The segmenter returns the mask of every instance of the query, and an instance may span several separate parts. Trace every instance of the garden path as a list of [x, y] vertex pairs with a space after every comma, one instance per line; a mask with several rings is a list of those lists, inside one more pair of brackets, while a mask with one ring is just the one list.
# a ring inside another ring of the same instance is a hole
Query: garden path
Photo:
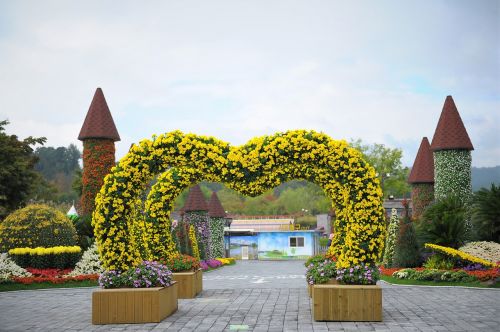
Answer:
[[[377, 323], [329, 322], [314, 322], [311, 318], [310, 302], [303, 278], [290, 277], [304, 272], [303, 262], [298, 261], [278, 262], [239, 261], [235, 266], [229, 266], [205, 274], [204, 291], [197, 299], [179, 300], [179, 310], [158, 324], [91, 325], [91, 295], [94, 288], [52, 289], [48, 290], [6, 292], [0, 293], [0, 331], [191, 331], [236, 331], [238, 327], [243, 331], [265, 332], [284, 331], [499, 331], [500, 321], [498, 310], [500, 303], [500, 289], [473, 289], [453, 287], [433, 287], [391, 286], [383, 283], [383, 322]], [[261, 278], [266, 282], [253, 283]]]

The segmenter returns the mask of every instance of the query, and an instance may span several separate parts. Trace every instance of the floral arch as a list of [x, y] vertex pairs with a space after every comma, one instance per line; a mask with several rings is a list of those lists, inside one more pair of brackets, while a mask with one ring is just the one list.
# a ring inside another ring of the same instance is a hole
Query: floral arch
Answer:
[[[336, 232], [330, 250], [338, 259], [338, 267], [348, 267], [363, 263], [372, 264], [379, 260], [383, 252], [385, 233], [384, 210], [382, 204], [382, 192], [373, 168], [363, 160], [360, 152], [348, 146], [347, 142], [334, 140], [324, 134], [312, 131], [296, 130], [252, 139], [244, 145], [236, 147], [212, 137], [207, 137], [175, 131], [157, 136], [133, 146], [105, 178], [104, 183], [96, 199], [96, 206], [92, 221], [101, 259], [106, 269], [127, 270], [145, 259], [154, 260], [175, 254], [175, 247], [171, 237], [169, 216], [176, 198], [185, 188], [204, 180], [222, 183], [244, 195], [257, 196], [287, 180], [302, 179], [318, 184], [332, 201], [337, 217], [335, 224]], [[156, 182], [150, 190], [144, 203], [142, 197], [149, 183], [156, 178]]]

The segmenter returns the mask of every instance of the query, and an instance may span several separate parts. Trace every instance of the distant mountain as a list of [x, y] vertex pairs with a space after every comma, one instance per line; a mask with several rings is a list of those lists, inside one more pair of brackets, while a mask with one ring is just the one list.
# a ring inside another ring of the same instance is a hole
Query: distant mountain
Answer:
[[495, 183], [495, 185], [500, 185], [500, 166], [496, 166], [494, 167], [479, 167], [481, 168], [472, 167], [472, 189], [474, 192], [482, 188], [491, 188], [491, 183]]

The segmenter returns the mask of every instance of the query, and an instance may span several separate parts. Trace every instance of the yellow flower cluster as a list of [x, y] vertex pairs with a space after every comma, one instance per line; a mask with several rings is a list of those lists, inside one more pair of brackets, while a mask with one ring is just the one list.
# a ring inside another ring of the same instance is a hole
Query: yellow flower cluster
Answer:
[[214, 259], [220, 262], [224, 265], [230, 265], [235, 263], [235, 259], [233, 258], [216, 258]]
[[78, 246], [58, 246], [46, 248], [42, 247], [30, 248], [15, 248], [8, 251], [9, 254], [14, 255], [38, 255], [38, 256], [58, 254], [71, 253], [77, 253], [81, 252], [81, 248]]
[[189, 239], [191, 243], [192, 251], [192, 256], [195, 258], [199, 261], [200, 259], [200, 254], [198, 244], [198, 242], [196, 238], [194, 226], [192, 225], [190, 225], [189, 230]]
[[489, 267], [494, 267], [497, 265], [491, 262], [474, 256], [459, 250], [448, 247], [441, 246], [429, 243], [426, 243], [425, 246], [426, 247], [455, 258], [461, 259], [467, 261], [471, 263], [478, 263], [484, 266]]
[[[141, 260], [169, 257], [177, 253], [170, 232], [170, 214], [176, 197], [186, 188], [201, 181], [221, 182], [245, 195], [257, 196], [291, 179], [302, 179], [318, 184], [332, 201], [337, 217], [335, 224], [335, 235], [329, 252], [338, 258], [338, 266], [344, 268], [365, 263], [374, 263], [380, 260], [385, 241], [384, 210], [382, 204], [382, 192], [374, 169], [363, 160], [360, 152], [352, 148], [343, 140], [337, 141], [324, 134], [312, 131], [296, 130], [253, 139], [243, 146], [235, 147], [215, 138], [186, 134], [176, 131], [157, 136], [134, 145], [105, 179], [104, 184], [96, 198], [96, 208], [93, 215], [93, 224], [102, 262], [107, 269], [118, 269], [125, 270], [138, 264]], [[140, 199], [148, 189], [147, 184], [156, 179], [144, 203]]]

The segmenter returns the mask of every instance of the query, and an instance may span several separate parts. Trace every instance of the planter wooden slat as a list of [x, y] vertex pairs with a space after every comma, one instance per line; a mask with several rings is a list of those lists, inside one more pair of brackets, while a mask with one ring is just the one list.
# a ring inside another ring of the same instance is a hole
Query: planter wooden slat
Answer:
[[312, 293], [312, 307], [314, 320], [321, 321], [382, 321], [382, 290], [379, 286], [373, 285], [336, 285], [322, 284], [313, 286]]
[[173, 280], [177, 281], [179, 285], [178, 292], [178, 298], [183, 299], [188, 299], [193, 298], [202, 291], [202, 269], [190, 272], [177, 272], [173, 273]]
[[105, 289], [94, 291], [92, 295], [92, 324], [140, 323], [159, 322], [177, 310], [177, 284], [175, 281], [171, 286], [167, 287], [145, 288], [135, 288]]

